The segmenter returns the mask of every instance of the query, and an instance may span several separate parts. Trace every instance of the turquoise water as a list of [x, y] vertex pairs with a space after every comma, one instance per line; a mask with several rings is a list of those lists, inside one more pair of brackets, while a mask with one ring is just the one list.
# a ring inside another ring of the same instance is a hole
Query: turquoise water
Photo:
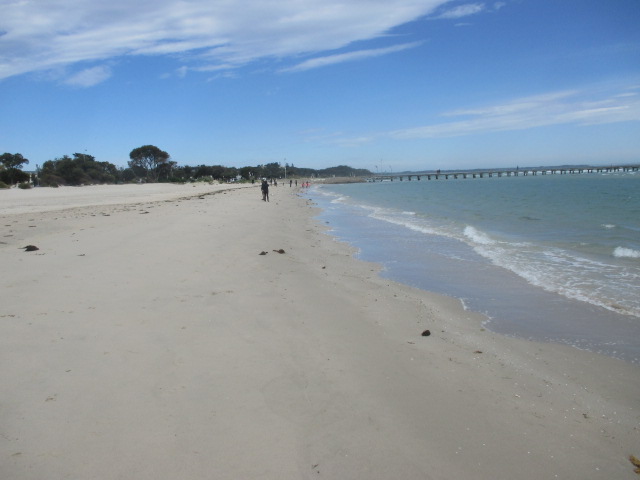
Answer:
[[319, 185], [309, 193], [323, 210], [322, 218], [333, 227], [333, 234], [359, 248], [362, 259], [382, 263], [387, 276], [410, 285], [461, 298], [467, 307], [488, 315], [487, 327], [503, 333], [539, 340], [561, 342], [640, 363], [640, 174], [577, 174], [490, 178], [380, 182], [363, 184]]

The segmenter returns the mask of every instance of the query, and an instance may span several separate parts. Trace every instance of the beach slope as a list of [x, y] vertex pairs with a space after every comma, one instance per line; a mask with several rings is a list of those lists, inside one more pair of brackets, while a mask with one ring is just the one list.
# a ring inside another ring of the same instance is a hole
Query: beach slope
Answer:
[[568, 347], [506, 338], [483, 329], [481, 316], [463, 310], [458, 301], [394, 283], [378, 276], [378, 266], [356, 260], [350, 247], [334, 240], [314, 218], [315, 206], [289, 186], [270, 188], [271, 202], [262, 202], [259, 187], [200, 185], [141, 185], [0, 191], [0, 385], [0, 478], [19, 480], [51, 478], [114, 479], [463, 479], [637, 479], [628, 456], [640, 456], [640, 370], [635, 365]]

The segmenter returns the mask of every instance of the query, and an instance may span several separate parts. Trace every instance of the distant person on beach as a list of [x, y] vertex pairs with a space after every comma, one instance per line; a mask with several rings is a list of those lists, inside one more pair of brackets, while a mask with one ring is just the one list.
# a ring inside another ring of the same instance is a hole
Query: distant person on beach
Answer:
[[269, 185], [267, 181], [263, 178], [261, 186], [261, 189], [263, 197], [263, 201], [269, 201]]

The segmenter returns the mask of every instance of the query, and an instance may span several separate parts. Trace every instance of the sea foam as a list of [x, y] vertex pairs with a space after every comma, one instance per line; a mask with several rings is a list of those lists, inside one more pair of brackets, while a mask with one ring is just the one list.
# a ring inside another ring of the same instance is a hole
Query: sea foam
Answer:
[[471, 226], [466, 226], [464, 229], [464, 235], [475, 243], [483, 245], [490, 245], [495, 244], [495, 240], [491, 239], [488, 235], [482, 232]]
[[616, 247], [613, 253], [613, 256], [619, 258], [640, 258], [640, 251], [628, 248], [620, 247]]

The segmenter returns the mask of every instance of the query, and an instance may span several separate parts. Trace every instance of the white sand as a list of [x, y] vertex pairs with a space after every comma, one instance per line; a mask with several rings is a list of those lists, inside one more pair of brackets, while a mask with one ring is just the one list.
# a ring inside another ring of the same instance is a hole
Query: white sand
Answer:
[[[302, 479], [637, 479], [628, 455], [640, 456], [640, 369], [634, 365], [568, 347], [505, 338], [482, 329], [481, 318], [461, 309], [459, 302], [390, 282], [377, 276], [377, 266], [353, 259], [349, 248], [326, 235], [312, 217], [315, 208], [288, 187], [271, 188], [271, 203], [262, 202], [258, 186], [224, 190], [227, 186], [136, 185], [0, 191], [0, 479]], [[40, 247], [33, 253], [18, 249], [28, 243]]]
[[76, 187], [64, 186], [56, 188], [35, 188], [28, 190], [13, 188], [6, 190], [0, 190], [0, 213], [5, 214], [14, 214], [52, 211], [76, 207], [125, 204], [130, 204], [138, 202], [148, 202], [179, 198], [181, 196], [188, 196], [213, 189], [222, 189], [233, 188], [233, 185], [227, 184], [213, 186], [207, 183], [177, 184], [158, 183], [154, 184], [99, 185]]

